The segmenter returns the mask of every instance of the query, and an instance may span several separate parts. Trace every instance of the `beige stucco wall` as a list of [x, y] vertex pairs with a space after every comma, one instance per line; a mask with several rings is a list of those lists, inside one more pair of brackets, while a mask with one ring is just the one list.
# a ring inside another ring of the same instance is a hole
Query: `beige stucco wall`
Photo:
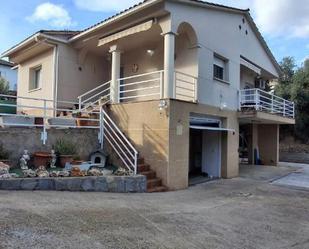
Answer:
[[[235, 133], [231, 132], [222, 132], [221, 171], [222, 177], [227, 178], [238, 176], [239, 164], [238, 166], [239, 128], [238, 120], [235, 112], [231, 111], [222, 111], [217, 108], [202, 104], [196, 104], [174, 100], [170, 100], [170, 118], [169, 147], [168, 186], [173, 189], [180, 189], [188, 187], [189, 156], [189, 121], [191, 113], [213, 116], [221, 119], [223, 123], [223, 127], [228, 128], [235, 129]], [[182, 126], [182, 134], [177, 133], [177, 125], [179, 130]]]
[[[50, 100], [53, 100], [54, 96], [54, 63], [53, 48], [52, 48], [20, 63], [18, 73], [18, 87], [17, 91], [19, 96], [23, 97], [36, 98], [42, 98]], [[41, 65], [41, 87], [36, 90], [29, 91], [30, 72], [31, 68], [37, 67]], [[42, 101], [22, 99], [20, 97], [18, 100], [18, 105], [28, 105], [32, 106], [43, 107], [44, 105]], [[26, 108], [18, 108], [18, 111], [23, 111], [27, 113], [36, 114], [42, 114], [43, 111], [36, 109], [31, 109], [24, 107]], [[53, 106], [52, 102], [48, 102], [47, 106], [51, 108]]]
[[57, 92], [57, 97], [58, 101], [66, 100], [67, 101], [77, 101], [77, 97], [82, 94], [94, 88], [99, 85], [104, 83], [110, 79], [110, 74], [108, 64], [104, 56], [97, 55], [90, 53], [86, 53], [85, 58], [81, 59], [79, 51], [67, 45], [59, 45], [59, 57], [58, 61], [59, 69], [58, 76], [59, 74]]
[[231, 132], [222, 132], [222, 177], [229, 178], [237, 176], [239, 167], [238, 164], [238, 120], [235, 112], [227, 111], [221, 111], [217, 108], [199, 104], [192, 104], [187, 102], [172, 100], [168, 100], [168, 109], [161, 111], [158, 109], [159, 101], [150, 101], [110, 105], [110, 109], [114, 120], [135, 145], [140, 154], [163, 181], [163, 184], [167, 186], [172, 190], [188, 188], [189, 157], [189, 123], [190, 113], [209, 115], [221, 118], [223, 122], [224, 127], [235, 129], [235, 133]]
[[168, 127], [169, 123], [168, 118], [165, 113], [158, 110], [159, 101], [149, 101], [132, 103], [116, 104], [110, 106], [110, 110], [114, 121], [133, 143], [141, 156], [145, 158], [146, 163], [150, 164], [152, 169], [156, 171], [157, 175], [163, 180], [163, 184], [167, 185], [168, 181], [167, 169], [168, 161], [168, 150], [169, 132]]

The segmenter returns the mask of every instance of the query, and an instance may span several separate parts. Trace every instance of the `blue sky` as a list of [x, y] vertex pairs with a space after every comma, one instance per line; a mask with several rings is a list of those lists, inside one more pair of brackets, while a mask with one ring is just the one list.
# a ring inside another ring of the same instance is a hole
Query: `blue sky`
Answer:
[[[61, 29], [80, 30], [92, 25], [121, 10], [132, 5], [139, 1], [133, 0], [51, 0], [47, 1], [41, 0], [7, 1], [1, 0], [0, 33], [0, 53], [1, 53], [22, 40], [41, 29]], [[285, 56], [294, 56], [299, 66], [309, 55], [309, 0], [216, 0], [214, 2], [236, 7], [251, 9], [251, 13], [268, 44], [275, 56], [279, 61]]]

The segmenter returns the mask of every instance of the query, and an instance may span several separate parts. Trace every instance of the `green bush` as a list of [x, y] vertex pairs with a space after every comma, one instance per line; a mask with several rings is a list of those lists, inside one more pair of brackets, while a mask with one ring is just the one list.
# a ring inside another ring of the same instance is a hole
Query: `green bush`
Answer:
[[75, 155], [77, 151], [76, 145], [70, 141], [68, 140], [62, 139], [58, 139], [54, 147], [55, 151], [61, 155]]
[[0, 76], [0, 94], [8, 94], [9, 92], [9, 85], [8, 81], [7, 81], [3, 78]]

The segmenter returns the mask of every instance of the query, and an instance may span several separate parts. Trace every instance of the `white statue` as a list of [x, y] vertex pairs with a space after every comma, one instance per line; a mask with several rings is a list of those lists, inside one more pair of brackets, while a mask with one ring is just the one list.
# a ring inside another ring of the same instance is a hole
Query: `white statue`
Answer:
[[56, 163], [57, 157], [55, 153], [55, 150], [51, 150], [51, 155], [50, 168], [56, 168]]
[[24, 153], [20, 159], [20, 166], [22, 170], [28, 170], [28, 164], [27, 166], [29, 159], [30, 161], [30, 157], [28, 153], [28, 150], [24, 150]]

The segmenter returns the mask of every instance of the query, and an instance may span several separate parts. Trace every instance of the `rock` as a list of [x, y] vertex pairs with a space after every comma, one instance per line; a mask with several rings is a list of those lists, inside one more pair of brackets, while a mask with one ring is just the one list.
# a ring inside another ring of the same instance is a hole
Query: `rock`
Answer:
[[30, 179], [22, 179], [21, 182], [21, 189], [24, 190], [36, 190], [36, 189], [38, 185], [38, 179], [33, 179], [34, 178]]
[[10, 179], [8, 180], [1, 180], [0, 182], [0, 186], [2, 190], [20, 190], [21, 188], [21, 180], [19, 179]]
[[35, 177], [36, 177], [36, 172], [34, 170], [28, 169], [27, 170], [23, 170], [23, 177], [27, 178], [28, 177], [32, 178]]
[[100, 169], [94, 168], [93, 168], [89, 170], [88, 173], [89, 176], [102, 176], [103, 174], [103, 173]]
[[103, 168], [102, 172], [104, 176], [109, 176], [113, 174], [113, 171], [112, 170], [104, 169]]
[[72, 191], [81, 191], [81, 187], [82, 179], [80, 178], [71, 178], [67, 179], [67, 190]]
[[36, 171], [36, 175], [41, 178], [45, 177], [49, 177], [49, 173], [44, 166], [40, 166]]
[[89, 177], [90, 178], [86, 178], [82, 180], [81, 186], [81, 190], [84, 191], [94, 191], [95, 189], [95, 178]]
[[133, 172], [131, 170], [127, 170], [123, 168], [118, 168], [114, 173], [114, 175], [119, 176], [128, 176], [133, 175]]
[[108, 192], [108, 184], [105, 177], [98, 177], [95, 182], [94, 190], [100, 192]]
[[55, 188], [54, 184], [54, 180], [52, 179], [38, 179], [38, 183], [37, 190], [54, 190]]
[[70, 172], [66, 170], [61, 170], [63, 171], [59, 171], [58, 176], [61, 177], [69, 177], [70, 176]]

